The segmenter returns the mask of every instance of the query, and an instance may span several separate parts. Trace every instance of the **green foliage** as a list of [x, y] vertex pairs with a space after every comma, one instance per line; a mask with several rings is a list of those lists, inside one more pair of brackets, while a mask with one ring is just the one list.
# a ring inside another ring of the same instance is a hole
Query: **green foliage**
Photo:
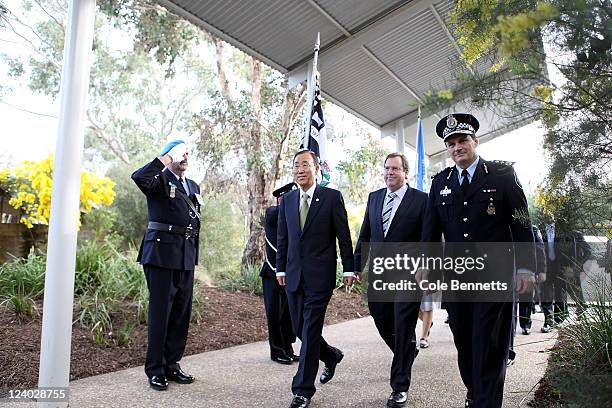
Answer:
[[550, 360], [547, 375], [554, 389], [559, 393], [564, 406], [584, 406], [584, 402], [588, 401], [589, 406], [606, 406], [612, 393], [612, 384], [610, 380], [612, 373], [612, 360], [610, 356], [610, 346], [612, 342], [612, 309], [610, 305], [612, 298], [612, 289], [607, 279], [601, 279], [593, 284], [596, 289], [594, 300], [582, 316], [576, 318], [572, 317], [568, 325], [559, 329], [559, 341]]
[[44, 292], [44, 284], [45, 262], [44, 256], [32, 248], [26, 259], [15, 259], [0, 265], [0, 302], [11, 307], [14, 312], [19, 316], [31, 316], [34, 310], [35, 304], [35, 300], [41, 298]]
[[[112, 336], [114, 321], [119, 317], [124, 327], [123, 331], [129, 331], [128, 328], [146, 321], [148, 302], [148, 292], [145, 277], [141, 267], [135, 261], [136, 255], [132, 249], [127, 252], [119, 251], [118, 238], [111, 235], [102, 240], [91, 239], [79, 243], [77, 251], [75, 282], [75, 322], [91, 329], [94, 340], [103, 344]], [[19, 316], [27, 316], [33, 313], [36, 301], [41, 301], [44, 293], [45, 269], [46, 255], [32, 250], [27, 259], [17, 259], [0, 265], [0, 302], [6, 306], [10, 306]], [[202, 302], [198, 295], [198, 291], [194, 289], [194, 320], [201, 316]], [[137, 316], [135, 321], [131, 318], [133, 313]]]
[[262, 296], [263, 294], [262, 281], [260, 275], [259, 277], [260, 268], [256, 266], [249, 266], [243, 269], [242, 273], [231, 274], [226, 276], [221, 283], [223, 288], [226, 290], [235, 291], [243, 291]]
[[220, 281], [227, 277], [240, 276], [240, 258], [245, 236], [244, 219], [236, 199], [232, 194], [219, 194], [212, 197], [205, 197], [201, 213], [200, 247], [199, 264], [213, 280]]
[[140, 245], [146, 229], [148, 219], [147, 213], [146, 198], [131, 179], [131, 174], [135, 170], [133, 165], [118, 163], [108, 170], [108, 176], [116, 182], [115, 189], [116, 194], [115, 199], [110, 208], [112, 212], [112, 227], [105, 226], [101, 231], [113, 231], [123, 238], [124, 242], [134, 246]]
[[368, 134], [367, 142], [355, 151], [347, 151], [347, 160], [340, 161], [336, 168], [339, 174], [338, 187], [346, 195], [349, 202], [356, 203], [363, 203], [367, 201], [368, 193], [380, 187], [383, 182], [382, 177], [383, 161], [387, 152], [380, 140]]
[[126, 322], [117, 330], [116, 335], [117, 343], [119, 346], [126, 347], [130, 346], [131, 342], [131, 336], [133, 332], [137, 326], [135, 322]]

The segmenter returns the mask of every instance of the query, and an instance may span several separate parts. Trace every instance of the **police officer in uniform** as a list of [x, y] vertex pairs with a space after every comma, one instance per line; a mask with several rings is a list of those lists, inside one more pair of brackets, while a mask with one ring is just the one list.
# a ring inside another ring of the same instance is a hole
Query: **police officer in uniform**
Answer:
[[149, 292], [148, 327], [148, 341], [145, 366], [145, 372], [148, 377], [151, 388], [161, 391], [168, 389], [168, 380], [183, 384], [188, 384], [194, 382], [194, 377], [184, 372], [178, 364], [185, 350], [192, 305], [194, 270], [198, 257], [201, 197], [198, 184], [184, 176], [187, 169], [189, 156], [185, 142], [181, 140], [174, 140], [165, 146], [158, 157], [133, 173], [131, 177], [146, 197], [148, 210], [148, 227], [144, 236], [137, 259], [143, 266]]
[[[292, 343], [295, 342], [296, 337], [293, 331], [285, 290], [279, 284], [276, 278], [277, 229], [279, 205], [266, 208], [264, 221], [265, 241], [265, 259], [259, 274], [262, 280], [264, 303], [267, 321], [271, 360], [281, 364], [290, 364], [299, 360], [299, 356], [294, 354]], [[293, 182], [274, 191], [273, 195], [279, 203], [285, 193], [297, 188]]]
[[[516, 291], [520, 293], [530, 291], [534, 282], [535, 258], [533, 250], [533, 236], [530, 226], [525, 195], [512, 167], [508, 164], [483, 160], [475, 152], [480, 140], [475, 136], [480, 124], [472, 114], [456, 113], [443, 118], [437, 125], [436, 132], [444, 141], [448, 152], [455, 165], [445, 169], [433, 177], [423, 228], [422, 242], [440, 242], [443, 234], [446, 242], [473, 243], [477, 249], [477, 242], [531, 242], [515, 254], [517, 271], [514, 277]], [[449, 302], [447, 306], [450, 326], [458, 353], [458, 363], [461, 376], [467, 390], [465, 407], [490, 408], [502, 406], [503, 390], [513, 317], [513, 302]], [[514, 262], [510, 260], [497, 272], [511, 278], [514, 273]], [[416, 275], [417, 282], [428, 278], [428, 270], [419, 270]]]

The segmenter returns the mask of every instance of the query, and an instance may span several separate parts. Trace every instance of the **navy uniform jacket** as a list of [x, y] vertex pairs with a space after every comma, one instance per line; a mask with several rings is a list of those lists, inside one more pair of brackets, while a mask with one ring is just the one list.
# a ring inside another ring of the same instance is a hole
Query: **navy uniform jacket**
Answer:
[[265, 212], [264, 224], [265, 238], [265, 259], [260, 272], [260, 277], [276, 278], [276, 256], [277, 230], [279, 207], [277, 206], [268, 207]]
[[[147, 229], [140, 248], [137, 261], [144, 265], [148, 264], [168, 269], [183, 270], [194, 270], [198, 260], [200, 220], [198, 216], [200, 211], [199, 205], [195, 197], [195, 193], [200, 194], [199, 186], [192, 180], [186, 179], [191, 193], [189, 199], [198, 213], [197, 216], [185, 199], [181, 198], [180, 192], [184, 194], [184, 188], [175, 176], [168, 169], [164, 170], [164, 165], [158, 158], [132, 173], [132, 178], [141, 191], [146, 195], [148, 211], [148, 220], [185, 228], [191, 226], [192, 236], [170, 232]], [[171, 196], [171, 185], [175, 186], [176, 190], [174, 199]]]
[[367, 242], [419, 242], [421, 238], [422, 226], [427, 203], [427, 194], [409, 186], [402, 200], [398, 207], [389, 227], [386, 238], [384, 234], [382, 224], [382, 211], [387, 193], [387, 188], [380, 189], [369, 194], [364, 220], [356, 246], [355, 251], [355, 263], [356, 271], [362, 271], [363, 268], [362, 261], [366, 261], [362, 255], [362, 243]]
[[[443, 233], [446, 242], [534, 242], [526, 197], [511, 165], [489, 161], [480, 158], [471, 181], [465, 195], [460, 186], [455, 166], [447, 168], [433, 177], [423, 229], [422, 242], [439, 242]], [[532, 272], [536, 271], [534, 244], [521, 246], [521, 250], [517, 251], [515, 259], [517, 269], [524, 268]]]
[[301, 189], [297, 189], [285, 194], [279, 209], [277, 243], [277, 271], [286, 273], [286, 289], [293, 292], [297, 291], [302, 279], [306, 290], [313, 292], [325, 292], [334, 290], [336, 279], [336, 238], [338, 241], [344, 272], [354, 272], [354, 264], [351, 239], [347, 216], [342, 196], [339, 191], [317, 185], [312, 198], [303, 231], [300, 228], [299, 206]]

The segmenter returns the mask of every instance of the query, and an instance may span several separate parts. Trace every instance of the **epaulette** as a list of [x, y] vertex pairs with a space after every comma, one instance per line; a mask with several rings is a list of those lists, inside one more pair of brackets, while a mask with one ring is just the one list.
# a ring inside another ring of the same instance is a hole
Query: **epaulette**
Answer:
[[436, 174], [431, 177], [432, 180], [440, 175], [445, 172], [453, 169], [454, 167], [455, 166], [450, 166], [442, 170]]
[[489, 162], [492, 162], [498, 164], [509, 166], [512, 166], [516, 163], [511, 161], [496, 160], [492, 160]]

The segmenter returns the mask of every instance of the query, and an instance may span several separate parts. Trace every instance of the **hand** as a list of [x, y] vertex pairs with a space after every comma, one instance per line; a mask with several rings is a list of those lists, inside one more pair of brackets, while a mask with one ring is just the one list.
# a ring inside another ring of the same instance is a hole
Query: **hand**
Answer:
[[423, 281], [428, 281], [428, 277], [429, 271], [428, 269], [418, 269], [415, 274], [415, 278], [416, 282], [420, 284]]
[[343, 279], [344, 286], [348, 288], [348, 287], [352, 286], [355, 279], [354, 277], [350, 276], [345, 276]]
[[278, 278], [277, 276], [277, 280], [279, 284], [279, 285], [284, 287], [286, 285], [285, 280], [285, 276], [279, 276]]
[[187, 147], [185, 143], [180, 143], [173, 147], [167, 154], [167, 155], [171, 157], [173, 163], [175, 163], [179, 162], [183, 160], [185, 155], [187, 152]]
[[532, 291], [535, 280], [534, 275], [525, 273], [520, 273], [516, 275], [516, 290], [519, 294], [523, 294]]
[[538, 282], [541, 283], [545, 282], [546, 280], [546, 273], [539, 273], [538, 276]]

